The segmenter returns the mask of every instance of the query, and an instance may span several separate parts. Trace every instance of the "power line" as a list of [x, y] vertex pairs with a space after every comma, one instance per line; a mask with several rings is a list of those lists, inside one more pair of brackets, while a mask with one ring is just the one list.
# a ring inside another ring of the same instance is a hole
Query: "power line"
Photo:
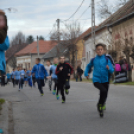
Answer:
[[91, 6], [89, 5], [88, 7], [81, 15], [77, 20], [79, 20], [85, 13]]
[[77, 9], [69, 18], [64, 21], [66, 21], [73, 17], [75, 15], [82, 5], [84, 1], [85, 0], [83, 0], [79, 7]]
[[46, 38], [52, 33], [53, 29], [53, 27], [54, 29], [56, 25], [56, 21], [53, 25], [52, 30], [50, 30], [49, 34], [46, 36], [44, 37]]

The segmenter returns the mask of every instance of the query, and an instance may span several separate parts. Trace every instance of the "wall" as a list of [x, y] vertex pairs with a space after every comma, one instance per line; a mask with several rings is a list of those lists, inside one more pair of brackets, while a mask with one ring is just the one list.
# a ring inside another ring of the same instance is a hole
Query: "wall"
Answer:
[[[98, 43], [102, 43], [106, 45], [108, 50], [108, 48], [112, 48], [110, 47], [108, 47], [112, 45], [112, 36], [107, 29], [105, 29], [103, 30], [99, 33], [96, 34], [96, 42], [95, 40], [96, 44]], [[86, 66], [88, 64], [93, 57], [95, 57], [96, 53], [95, 52], [95, 47], [92, 43], [92, 38], [90, 37], [85, 41], [84, 46], [85, 44], [86, 59]], [[92, 73], [90, 76], [91, 79], [92, 75]]]
[[[35, 64], [35, 59], [39, 57], [38, 56], [37, 54], [33, 54], [29, 57], [31, 57], [31, 66], [32, 68]], [[40, 54], [39, 58], [41, 59], [44, 55], [45, 53], [44, 54]], [[43, 60], [41, 60], [42, 65], [43, 64]]]
[[[124, 22], [121, 22], [121, 23], [117, 25], [112, 28], [112, 36], [114, 43], [114, 49], [118, 51], [118, 55], [117, 59], [119, 59], [120, 56], [125, 56], [122, 51], [125, 45], [125, 39], [128, 39], [128, 41], [132, 41], [131, 40], [132, 37], [134, 40], [134, 18], [130, 19]], [[134, 63], [134, 61], [130, 58], [131, 63]], [[130, 46], [132, 46], [131, 44]], [[118, 60], [117, 61], [118, 63]]]
[[31, 67], [31, 56], [23, 56], [19, 57], [16, 57], [17, 62], [17, 66], [22, 66], [23, 68], [27, 68], [27, 69]]
[[78, 41], [76, 45], [77, 47], [78, 52], [77, 53], [77, 60], [81, 60], [82, 59], [83, 49], [84, 45], [84, 41], [82, 39]]

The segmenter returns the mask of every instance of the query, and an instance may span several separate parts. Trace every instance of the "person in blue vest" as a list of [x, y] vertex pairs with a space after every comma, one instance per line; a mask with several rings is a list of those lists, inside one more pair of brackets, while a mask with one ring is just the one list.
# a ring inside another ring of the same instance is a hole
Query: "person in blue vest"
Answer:
[[28, 71], [27, 69], [26, 75], [27, 73], [27, 79], [28, 85], [32, 88], [33, 85], [32, 80], [32, 73], [31, 75], [32, 69], [30, 67]]
[[35, 64], [32, 70], [32, 76], [34, 73], [37, 82], [39, 91], [42, 97], [44, 95], [43, 88], [44, 85], [45, 87], [44, 79], [46, 76], [49, 80], [50, 78], [43, 64], [40, 63], [40, 58], [36, 58], [35, 62], [36, 66]]
[[14, 76], [15, 70], [14, 68], [11, 74], [11, 77], [13, 85], [14, 88], [15, 86], [15, 81]]
[[7, 24], [7, 18], [5, 14], [1, 9], [0, 12], [0, 79], [4, 73], [5, 75], [6, 67], [5, 52], [9, 47], [9, 40], [7, 34], [8, 27]]
[[19, 86], [19, 92], [22, 88], [23, 90], [24, 79], [25, 73], [24, 68], [23, 70], [21, 66], [20, 69], [20, 73]]
[[[20, 67], [17, 67], [17, 68], [14, 73], [15, 84], [18, 85], [19, 84], [20, 76]], [[20, 91], [20, 89], [17, 90]]]
[[[57, 100], [59, 100], [59, 96], [58, 85], [58, 80], [57, 76], [55, 72], [58, 64], [58, 58], [54, 58], [53, 61], [54, 64], [52, 66], [51, 64], [50, 73], [52, 80], [54, 83], [53, 95], [57, 94], [56, 95]], [[56, 93], [56, 91], [57, 91], [57, 92]]]
[[7, 84], [11, 79], [11, 73], [10, 75], [9, 70], [7, 74], [6, 73], [7, 79]]
[[109, 83], [109, 72], [111, 75], [114, 71], [113, 65], [112, 64], [110, 60], [106, 58], [105, 51], [105, 46], [102, 44], [97, 44], [96, 47], [96, 54], [97, 54], [95, 58], [93, 58], [87, 66], [85, 70], [84, 74], [88, 80], [89, 76], [89, 73], [92, 67], [94, 67], [93, 74], [93, 82], [95, 87], [99, 89], [100, 93], [100, 96], [99, 101], [97, 105], [97, 108], [100, 114], [100, 117], [103, 117], [103, 111], [106, 107], [105, 105], [108, 93]]

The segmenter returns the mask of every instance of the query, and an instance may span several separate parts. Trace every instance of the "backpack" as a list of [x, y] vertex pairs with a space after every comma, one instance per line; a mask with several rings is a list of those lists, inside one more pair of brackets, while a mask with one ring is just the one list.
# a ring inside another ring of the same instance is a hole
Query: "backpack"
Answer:
[[121, 71], [121, 67], [120, 64], [115, 64], [115, 70], [116, 72], [120, 72]]
[[[95, 58], [95, 57], [91, 59], [91, 63], [93, 64], [93, 62]], [[108, 59], [109, 59], [106, 55], [105, 58], [108, 64]], [[90, 73], [92, 72], [92, 68], [87, 72]]]
[[121, 68], [123, 71], [127, 71], [127, 67], [126, 64], [123, 64], [122, 63]]

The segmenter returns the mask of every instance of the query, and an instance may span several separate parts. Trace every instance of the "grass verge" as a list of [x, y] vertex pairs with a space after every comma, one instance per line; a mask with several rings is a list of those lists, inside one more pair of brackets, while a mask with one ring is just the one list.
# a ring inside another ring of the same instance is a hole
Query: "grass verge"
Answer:
[[[126, 82], [124, 83], [116, 83], [113, 85], [126, 85], [133, 86], [134, 84], [134, 82]], [[92, 79], [87, 80], [87, 79], [84, 78], [82, 81], [82, 82], [91, 83], [92, 83]], [[75, 79], [71, 79], [71, 81], [77, 81]], [[110, 83], [111, 84], [113, 84], [111, 80]]]
[[5, 100], [4, 99], [0, 99], [0, 110], [2, 110], [2, 104], [6, 103], [5, 102]]

